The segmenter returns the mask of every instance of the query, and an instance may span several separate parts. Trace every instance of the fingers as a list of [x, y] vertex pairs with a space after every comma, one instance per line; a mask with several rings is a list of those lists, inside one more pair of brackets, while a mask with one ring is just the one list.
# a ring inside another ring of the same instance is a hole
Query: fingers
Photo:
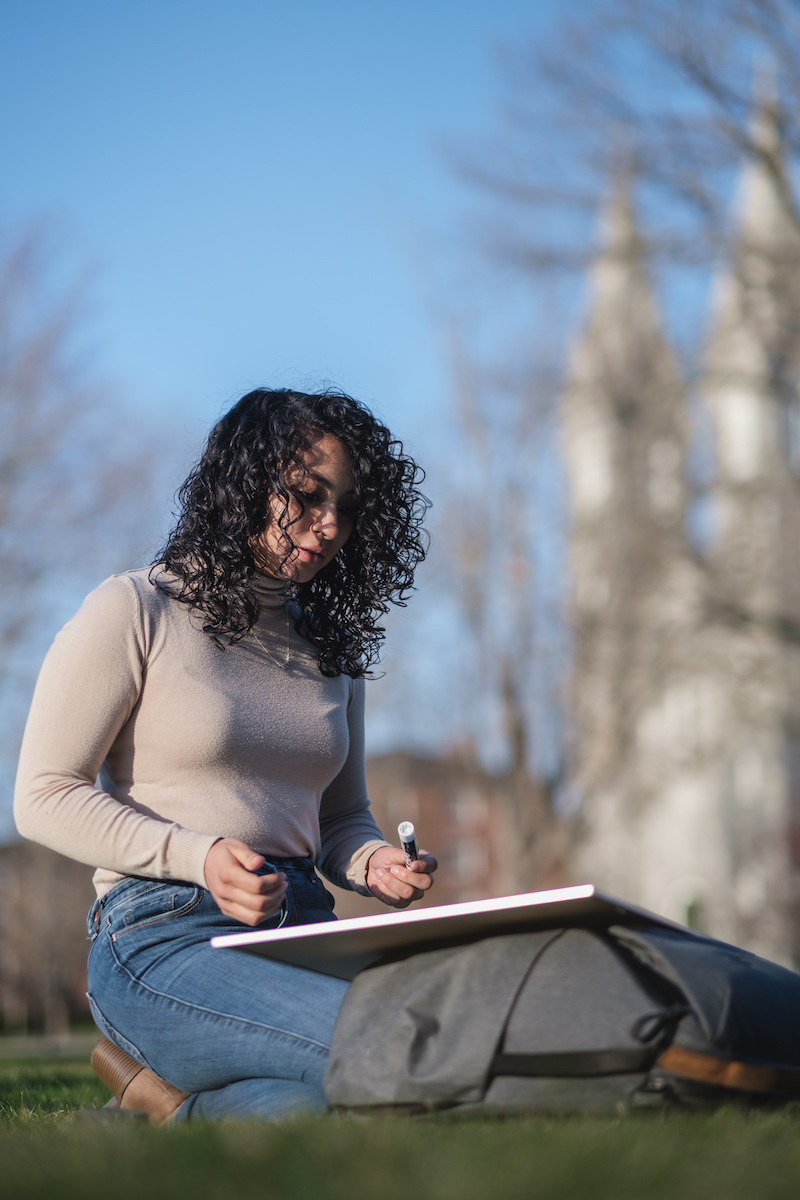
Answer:
[[431, 886], [432, 880], [429, 875], [422, 875], [413, 872], [404, 866], [395, 866], [390, 868], [378, 868], [375, 873], [377, 886], [383, 894], [381, 898], [385, 899], [390, 898], [405, 905], [421, 898], [425, 891]]
[[401, 908], [421, 898], [434, 882], [433, 874], [438, 864], [434, 856], [420, 850], [419, 858], [406, 867], [403, 851], [395, 847], [382, 847], [373, 854], [368, 862], [367, 885], [372, 894], [390, 906]]
[[215, 894], [215, 900], [224, 914], [250, 926], [257, 926], [280, 911], [284, 899], [286, 884], [283, 880], [277, 892], [254, 895], [237, 891], [220, 892]]
[[258, 882], [272, 881], [263, 891], [254, 892], [239, 888], [224, 886], [214, 893], [214, 897], [222, 912], [236, 920], [253, 927], [258, 925], [272, 917], [279, 912], [283, 903], [287, 884], [286, 877], [282, 875], [262, 876]]
[[222, 839], [223, 844], [227, 850], [231, 858], [247, 871], [252, 872], [256, 870], [264, 864], [265, 860], [263, 856], [254, 851], [244, 843], [235, 839]]
[[259, 910], [255, 911], [247, 906], [225, 903], [220, 903], [219, 907], [225, 916], [251, 928], [256, 928], [268, 920], [275, 917], [280, 911], [282, 903], [282, 897], [279, 902], [263, 911]]
[[419, 873], [425, 873], [431, 877], [438, 867], [438, 861], [435, 856], [426, 851], [422, 850], [419, 853], [419, 858], [411, 864], [409, 869]]
[[221, 839], [211, 847], [206, 857], [205, 868], [206, 883], [220, 909], [225, 915], [250, 926], [255, 926], [275, 915], [280, 910], [288, 883], [283, 873], [259, 875], [252, 873], [264, 864], [264, 858], [242, 843], [232, 839]]

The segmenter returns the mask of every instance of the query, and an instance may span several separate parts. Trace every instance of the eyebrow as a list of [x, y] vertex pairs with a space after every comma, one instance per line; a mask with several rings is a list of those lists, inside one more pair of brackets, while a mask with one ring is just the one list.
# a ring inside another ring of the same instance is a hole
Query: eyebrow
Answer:
[[[331, 480], [320, 474], [305, 467], [304, 470], [306, 474], [317, 482], [322, 484], [332, 491], [334, 486]], [[352, 488], [342, 495], [348, 496], [354, 495], [355, 491]]]

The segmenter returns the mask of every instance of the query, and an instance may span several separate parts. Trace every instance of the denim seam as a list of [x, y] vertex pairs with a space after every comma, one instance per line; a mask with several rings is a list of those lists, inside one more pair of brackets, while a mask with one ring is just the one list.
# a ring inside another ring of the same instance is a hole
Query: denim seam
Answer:
[[[131, 902], [125, 895], [115, 897], [114, 893], [119, 885], [116, 886], [99, 899], [100, 907], [111, 913], [118, 907]], [[141, 881], [144, 885], [134, 893], [133, 899], [137, 899], [148, 894], [157, 889], [176, 881], [164, 879], [155, 879], [149, 882]], [[132, 883], [136, 877], [128, 877], [123, 883]], [[108, 901], [113, 899], [113, 903], [109, 905]]]
[[190, 1010], [234, 1022], [240, 1025], [267, 1031], [313, 1048], [318, 1048], [326, 1055], [330, 1048], [324, 1043], [297, 1033], [259, 1022], [230, 1013], [209, 1008], [160, 991], [152, 987], [136, 976], [121, 962], [112, 943], [110, 949], [115, 963], [122, 972], [136, 985], [154, 996]]
[[204, 896], [204, 890], [198, 888], [198, 894], [192, 901], [179, 909], [173, 910], [168, 913], [146, 919], [125, 927], [117, 932], [110, 934], [110, 940], [114, 942], [129, 933], [136, 932], [155, 925], [167, 923], [175, 919], [186, 915], [200, 904]]
[[[113, 915], [120, 908], [126, 907], [157, 890], [176, 881], [165, 879], [157, 879], [149, 881], [141, 880], [144, 885], [130, 896], [124, 893], [120, 896], [113, 896], [119, 884], [97, 900], [101, 917], [110, 923]], [[132, 883], [136, 877], [131, 877], [123, 883]], [[187, 886], [195, 887], [198, 885], [191, 884]]]
[[91, 991], [86, 992], [93, 1018], [99, 1030], [112, 1041], [116, 1038], [118, 1046], [137, 1061], [152, 1071], [153, 1069], [146, 1057], [137, 1045], [123, 1035], [106, 1017]]

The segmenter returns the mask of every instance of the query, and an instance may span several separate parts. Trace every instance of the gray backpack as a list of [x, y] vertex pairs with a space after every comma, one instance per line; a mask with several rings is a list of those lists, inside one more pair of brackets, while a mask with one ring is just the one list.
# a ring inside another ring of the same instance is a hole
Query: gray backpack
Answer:
[[366, 1110], [494, 1112], [605, 1112], [667, 1103], [716, 1103], [736, 1097], [758, 1102], [780, 1102], [800, 1098], [800, 975], [741, 950], [687, 930], [613, 926], [607, 929], [563, 928], [490, 937], [469, 944], [425, 952], [361, 971], [348, 991], [335, 1028], [325, 1082], [325, 1092], [331, 1105]]

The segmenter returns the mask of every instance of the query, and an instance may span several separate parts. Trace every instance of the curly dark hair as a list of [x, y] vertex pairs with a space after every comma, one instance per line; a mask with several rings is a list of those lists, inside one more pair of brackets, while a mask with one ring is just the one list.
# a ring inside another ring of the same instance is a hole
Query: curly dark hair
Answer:
[[303, 511], [302, 497], [287, 481], [287, 468], [300, 465], [313, 440], [328, 433], [341, 441], [352, 457], [356, 514], [352, 533], [340, 553], [308, 582], [292, 585], [301, 613], [295, 627], [317, 648], [320, 671], [327, 676], [364, 676], [377, 658], [385, 630], [376, 622], [392, 603], [403, 607], [413, 584], [414, 571], [426, 554], [427, 540], [421, 527], [429, 502], [417, 488], [425, 474], [364, 405], [345, 394], [329, 390], [318, 393], [260, 389], [247, 393], [212, 429], [202, 457], [179, 491], [180, 514], [153, 568], [163, 565], [178, 581], [157, 584], [204, 616], [203, 628], [222, 649], [248, 634], [258, 618], [259, 604], [253, 584], [257, 569], [251, 546], [267, 527], [269, 499], [274, 495], [283, 501], [280, 529], [290, 538], [289, 503]]

